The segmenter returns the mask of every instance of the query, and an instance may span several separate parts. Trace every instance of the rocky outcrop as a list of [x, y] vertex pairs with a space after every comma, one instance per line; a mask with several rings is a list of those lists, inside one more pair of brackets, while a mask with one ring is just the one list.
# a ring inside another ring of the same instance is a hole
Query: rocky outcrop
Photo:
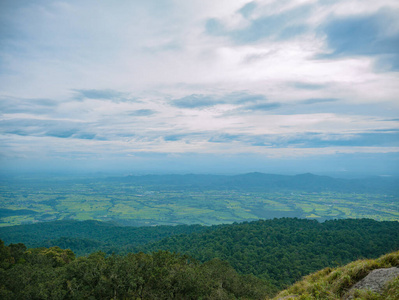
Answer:
[[364, 278], [351, 287], [351, 288], [346, 295], [348, 295], [343, 299], [353, 299], [353, 294], [355, 290], [369, 290], [376, 293], [381, 293], [387, 283], [393, 280], [399, 276], [399, 267], [392, 267], [390, 268], [377, 269], [372, 271]]

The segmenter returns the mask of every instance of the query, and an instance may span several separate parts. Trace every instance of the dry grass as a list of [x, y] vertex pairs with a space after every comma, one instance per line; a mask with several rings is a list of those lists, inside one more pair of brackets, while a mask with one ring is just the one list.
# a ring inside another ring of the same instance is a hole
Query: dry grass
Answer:
[[[365, 277], [374, 269], [394, 267], [399, 267], [399, 251], [382, 256], [374, 260], [361, 260], [353, 262], [345, 266], [333, 269], [327, 268], [307, 276], [286, 290], [278, 294], [274, 299], [282, 299], [309, 300], [313, 299], [334, 300], [342, 299], [342, 297], [348, 290], [352, 286], [357, 282]], [[390, 300], [399, 299], [399, 277], [387, 286], [382, 295], [370, 292], [362, 291], [355, 292], [354, 299], [381, 300], [389, 299]]]

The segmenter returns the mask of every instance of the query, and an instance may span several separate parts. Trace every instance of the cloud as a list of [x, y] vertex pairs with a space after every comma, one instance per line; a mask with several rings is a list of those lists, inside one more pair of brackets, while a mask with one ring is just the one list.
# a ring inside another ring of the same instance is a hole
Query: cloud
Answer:
[[163, 138], [165, 142], [166, 141], [178, 141], [184, 138], [187, 135], [182, 134], [184, 135], [180, 134], [175, 134], [173, 135], [168, 135]]
[[8, 134], [21, 136], [38, 137], [52, 137], [66, 139], [72, 138], [75, 139], [95, 139], [97, 135], [94, 133], [90, 132], [85, 128], [89, 124], [60, 120], [51, 120], [29, 119], [9, 119], [0, 121], [0, 129], [3, 134]]
[[309, 99], [301, 101], [301, 103], [306, 104], [315, 104], [324, 103], [335, 102], [339, 100], [335, 98], [311, 98], [313, 99]]
[[64, 138], [69, 138], [71, 137], [79, 131], [76, 129], [64, 130], [66, 129], [57, 129], [55, 130], [51, 130], [47, 131], [44, 135], [53, 137]]
[[[249, 24], [241, 29], [229, 29], [224, 26], [221, 20], [213, 18], [208, 20], [205, 27], [207, 34], [215, 36], [226, 36], [231, 38], [235, 43], [242, 44], [255, 43], [265, 38], [269, 38], [273, 40], [282, 40], [291, 39], [306, 32], [310, 29], [306, 23], [306, 19], [311, 13], [314, 5], [302, 5], [274, 14], [265, 15], [252, 19], [248, 20]], [[245, 18], [249, 17], [256, 7], [256, 3], [252, 2], [243, 6], [239, 11]]]
[[140, 116], [138, 117], [144, 116], [148, 116], [153, 115], [157, 113], [157, 111], [150, 109], [138, 109], [140, 110], [136, 110], [127, 112], [128, 115], [131, 116]]
[[229, 134], [226, 133], [226, 134], [213, 135], [208, 141], [212, 143], [230, 143], [236, 141], [243, 141], [245, 140], [245, 136], [241, 135], [237, 135]]
[[397, 72], [381, 72], [397, 70], [398, 2], [388, 0], [297, 1], [207, 0], [179, 1], [122, 1], [117, 3], [89, 1], [6, 0], [0, 3], [0, 91], [0, 155], [49, 160], [102, 158], [121, 158], [121, 165], [127, 166], [121, 157], [138, 157], [133, 166], [144, 157], [140, 153], [150, 153], [146, 159], [148, 165], [162, 153], [159, 160], [178, 155], [198, 157], [205, 153], [213, 155], [215, 162], [235, 153], [242, 160], [253, 154], [268, 157], [295, 157], [364, 152], [371, 153], [399, 152], [396, 141], [399, 89]]
[[247, 18], [251, 16], [251, 15], [257, 7], [257, 3], [255, 1], [245, 4], [238, 12], [245, 18]]
[[397, 128], [390, 128], [386, 129], [375, 129], [374, 132], [381, 132], [394, 133], [399, 132], [399, 129]]
[[210, 137], [208, 142], [213, 143], [221, 143], [230, 144], [232, 143], [258, 147], [275, 148], [279, 149], [288, 148], [306, 148], [311, 149], [340, 147], [344, 148], [353, 147], [373, 147], [377, 146], [390, 148], [391, 147], [399, 147], [399, 131], [390, 131], [382, 132], [374, 131], [372, 132], [368, 132], [349, 134], [323, 133], [317, 132], [311, 132], [284, 134], [265, 134], [261, 135], [245, 134], [230, 134], [226, 133], [222, 134], [215, 134]]
[[241, 104], [257, 102], [261, 101], [265, 101], [267, 100], [265, 95], [259, 94], [252, 94], [245, 91], [239, 91], [241, 92], [237, 92], [231, 93], [221, 98], [225, 103], [234, 104]]
[[[72, 137], [79, 139], [83, 139], [92, 140], [96, 138], [96, 134], [87, 132], [80, 132], [75, 135]], [[106, 140], [103, 138], [101, 138], [101, 140]]]
[[128, 95], [125, 93], [118, 91], [110, 89], [106, 89], [102, 90], [95, 89], [83, 90], [74, 90], [77, 94], [77, 99], [95, 99], [114, 100], [118, 100], [125, 99]]
[[305, 147], [331, 147], [335, 146], [348, 147], [369, 147], [373, 146], [386, 147], [399, 147], [399, 133], [397, 132], [382, 133], [378, 132], [366, 132], [350, 135], [338, 135], [334, 134], [325, 136], [317, 134], [311, 134], [306, 136], [302, 139], [294, 140], [290, 142], [293, 144], [302, 144], [307, 146]]
[[307, 114], [332, 113], [341, 116], [380, 116], [382, 122], [386, 122], [390, 121], [395, 122], [395, 114], [396, 110], [388, 110], [380, 103], [350, 103], [347, 99], [331, 98], [310, 98], [308, 99], [300, 99], [284, 105], [278, 110], [279, 114], [290, 115]]
[[181, 108], [202, 108], [212, 106], [217, 104], [224, 103], [224, 101], [221, 101], [214, 98], [212, 96], [202, 95], [193, 94], [193, 95], [188, 96], [178, 99], [175, 100], [171, 103], [175, 106]]
[[389, 64], [390, 69], [395, 70], [399, 70], [399, 30], [398, 11], [386, 8], [372, 14], [362, 15], [354, 15], [350, 16], [333, 18], [321, 27], [326, 36], [328, 45], [332, 52], [323, 56], [327, 58], [355, 56], [359, 55], [376, 57], [378, 66]]
[[301, 25], [294, 25], [285, 27], [280, 33], [278, 37], [278, 39], [282, 40], [286, 40], [297, 37], [298, 36], [308, 32], [310, 28], [307, 25], [303, 24]]
[[255, 102], [267, 100], [264, 95], [256, 94], [250, 94], [244, 91], [240, 91], [238, 92], [230, 93], [226, 95], [221, 96], [213, 95], [207, 95], [195, 94], [191, 95], [178, 99], [171, 101], [172, 105], [181, 108], [191, 108], [189, 109], [198, 108], [202, 108], [209, 107], [221, 104], [242, 104]]
[[218, 19], [212, 18], [207, 20], [205, 25], [205, 29], [208, 34], [216, 36], [220, 35], [224, 35], [227, 33], [226, 30], [223, 25]]
[[392, 132], [368, 132], [352, 134], [343, 134], [310, 132], [284, 135], [259, 135], [253, 136], [249, 135], [244, 137], [240, 135], [240, 140], [251, 145], [255, 146], [279, 148], [285, 148], [289, 147], [296, 148], [318, 148], [341, 147], [372, 147], [376, 146], [383, 147], [399, 147], [399, 132], [394, 131]]
[[28, 113], [40, 115], [43, 114], [47, 114], [52, 112], [56, 109], [60, 102], [49, 99], [41, 99], [39, 98], [27, 99], [12, 97], [4, 97], [0, 99], [0, 111], [3, 113]]
[[313, 90], [318, 90], [323, 89], [327, 87], [327, 84], [323, 84], [308, 82], [291, 82], [293, 83], [288, 83], [288, 85], [298, 89]]
[[282, 106], [280, 103], [257, 103], [259, 104], [255, 104], [243, 107], [244, 110], [259, 111], [267, 111], [279, 108]]

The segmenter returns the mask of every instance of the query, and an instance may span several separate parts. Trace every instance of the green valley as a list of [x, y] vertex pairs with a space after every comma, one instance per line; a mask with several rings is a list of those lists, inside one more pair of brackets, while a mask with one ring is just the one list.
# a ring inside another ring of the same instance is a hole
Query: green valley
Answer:
[[115, 221], [120, 224], [137, 226], [154, 225], [200, 224], [205, 225], [221, 224], [279, 217], [295, 217], [322, 220], [342, 218], [371, 218], [377, 220], [399, 220], [398, 182], [396, 179], [376, 178], [353, 180], [339, 179], [309, 174], [293, 176], [272, 175], [256, 173], [235, 176], [191, 175], [132, 176], [113, 178], [9, 178], [0, 180], [0, 226], [6, 226], [56, 220], [90, 220]]

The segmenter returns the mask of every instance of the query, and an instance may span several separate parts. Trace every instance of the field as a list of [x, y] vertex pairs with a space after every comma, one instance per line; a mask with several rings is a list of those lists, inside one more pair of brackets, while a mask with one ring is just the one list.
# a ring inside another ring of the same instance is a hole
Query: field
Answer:
[[262, 189], [248, 189], [236, 188], [216, 189], [211, 186], [207, 187], [179, 186], [163, 182], [162, 184], [144, 183], [123, 180], [46, 178], [48, 179], [24, 179], [2, 180], [0, 188], [0, 226], [6, 226], [64, 219], [113, 221], [127, 225], [158, 225], [199, 224], [208, 225], [246, 221], [279, 217], [295, 217], [321, 220], [345, 218], [369, 218], [377, 220], [399, 220], [398, 198], [396, 195], [379, 193], [348, 193], [333, 191], [306, 191], [287, 189], [274, 190]]

